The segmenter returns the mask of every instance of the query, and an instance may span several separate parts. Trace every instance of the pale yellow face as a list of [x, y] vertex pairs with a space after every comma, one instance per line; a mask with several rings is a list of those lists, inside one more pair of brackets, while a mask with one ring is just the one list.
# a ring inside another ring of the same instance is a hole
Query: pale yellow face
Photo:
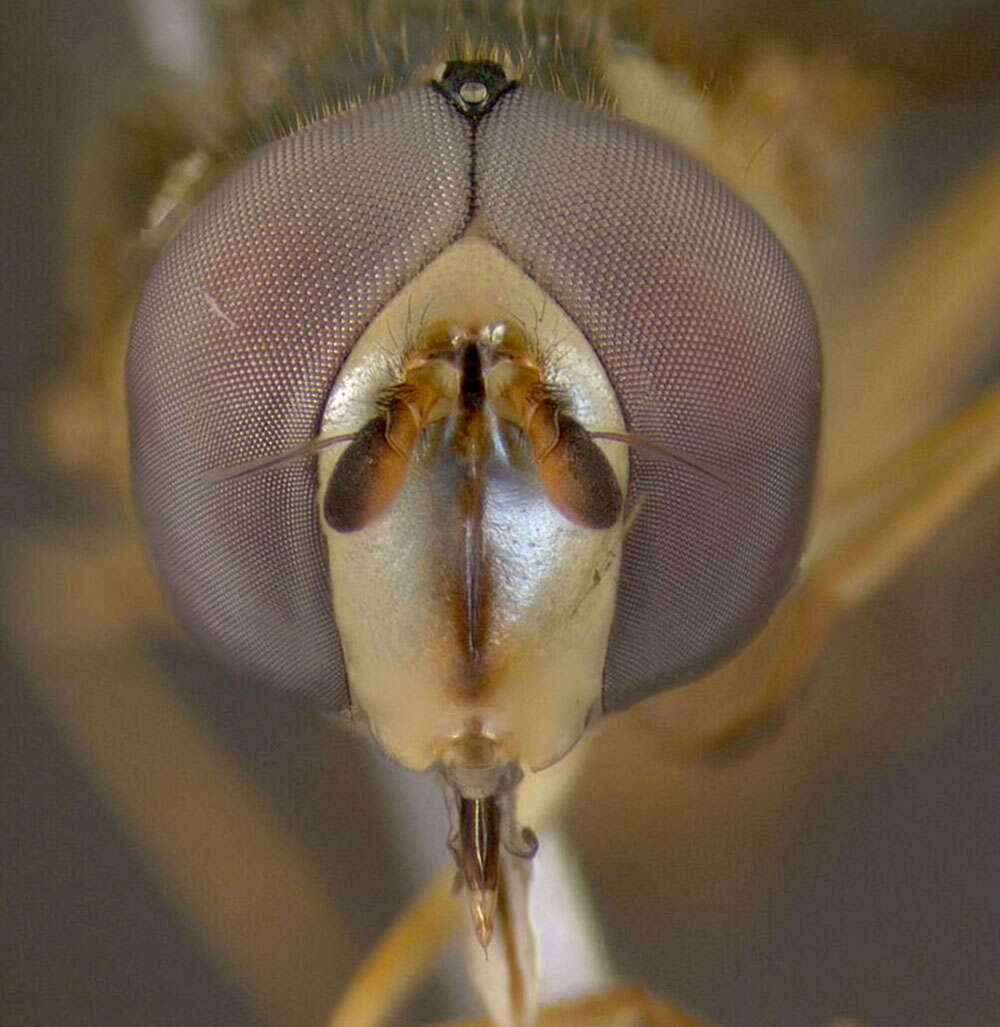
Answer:
[[[485, 485], [482, 514], [483, 573], [490, 580], [489, 597], [477, 614], [482, 644], [481, 671], [470, 685], [465, 648], [456, 619], [455, 574], [464, 557], [456, 485], [418, 442], [410, 459], [405, 483], [386, 510], [358, 531], [334, 531], [324, 519], [322, 506], [331, 475], [345, 448], [337, 445], [321, 453], [318, 466], [320, 515], [328, 550], [332, 597], [354, 708], [365, 716], [385, 751], [405, 766], [420, 771], [436, 763], [460, 767], [515, 763], [536, 770], [560, 758], [577, 741], [600, 700], [603, 665], [615, 602], [624, 518], [605, 529], [575, 524], [556, 508], [532, 475], [506, 473], [502, 460]], [[386, 389], [396, 385], [422, 327], [441, 322], [471, 336], [501, 339], [508, 328], [526, 339], [537, 357], [544, 384], [556, 390], [567, 412], [588, 431], [623, 432], [624, 423], [616, 395], [593, 349], [563, 310], [491, 244], [471, 233], [445, 251], [387, 305], [354, 346], [335, 382], [322, 420], [323, 435], [357, 431], [376, 414]], [[628, 479], [628, 454], [621, 444], [598, 442], [625, 497]]]

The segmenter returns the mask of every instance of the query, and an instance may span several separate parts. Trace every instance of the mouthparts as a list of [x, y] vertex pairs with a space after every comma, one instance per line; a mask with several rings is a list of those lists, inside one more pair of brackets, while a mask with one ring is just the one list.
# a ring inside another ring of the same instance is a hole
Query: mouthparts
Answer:
[[514, 805], [514, 788], [522, 776], [518, 767], [492, 767], [481, 779], [479, 773], [459, 770], [453, 767], [440, 768], [452, 824], [449, 846], [455, 858], [458, 872], [457, 884], [465, 890], [476, 937], [485, 953], [491, 940], [501, 883], [500, 845], [513, 856], [530, 859], [537, 850], [537, 839], [530, 829], [517, 827]]

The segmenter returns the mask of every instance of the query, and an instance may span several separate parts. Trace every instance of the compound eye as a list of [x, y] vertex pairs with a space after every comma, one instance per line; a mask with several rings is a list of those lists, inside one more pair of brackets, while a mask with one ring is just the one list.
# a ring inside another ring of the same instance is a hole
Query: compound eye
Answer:
[[135, 497], [154, 562], [183, 620], [238, 671], [280, 688], [309, 693], [330, 710], [348, 704], [346, 675], [330, 602], [325, 555], [316, 508], [315, 460], [301, 460], [211, 485], [203, 475], [300, 446], [316, 434], [327, 395], [340, 365], [363, 329], [401, 288], [465, 228], [469, 207], [469, 127], [443, 96], [427, 88], [414, 88], [326, 120], [257, 150], [207, 196], [162, 255], [146, 286], [133, 323], [127, 374]]
[[605, 669], [604, 706], [616, 710], [707, 668], [739, 646], [761, 625], [789, 583], [800, 549], [810, 497], [818, 429], [820, 357], [816, 324], [804, 283], [776, 240], [758, 217], [697, 164], [663, 141], [615, 117], [560, 97], [524, 88], [511, 93], [482, 123], [477, 135], [477, 198], [486, 235], [533, 278], [574, 320], [595, 350], [615, 387], [629, 431], [721, 471], [726, 485], [674, 462], [635, 458], [631, 495], [644, 503], [625, 541], [618, 600]]

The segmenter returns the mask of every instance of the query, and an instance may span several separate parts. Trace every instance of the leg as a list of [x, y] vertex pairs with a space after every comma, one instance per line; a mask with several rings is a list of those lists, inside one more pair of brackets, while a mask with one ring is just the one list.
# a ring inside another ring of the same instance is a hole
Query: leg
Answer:
[[[695, 1017], [657, 998], [638, 985], [622, 984], [601, 993], [551, 1006], [541, 1012], [536, 1027], [708, 1027], [709, 1022]], [[488, 1021], [479, 1020], [450, 1021], [437, 1027], [492, 1027]]]
[[[765, 631], [730, 662], [699, 683], [686, 716], [684, 701], [668, 719], [651, 709], [658, 733], [665, 730], [669, 747], [688, 754], [724, 750], [756, 738], [778, 722], [821, 649], [836, 619], [875, 595], [949, 523], [987, 482], [1000, 472], [1000, 385], [904, 452], [858, 482], [823, 512], [804, 563], [802, 579], [784, 600]], [[705, 701], [705, 689], [733, 699], [718, 704]], [[760, 681], [759, 687], [746, 690], [746, 681]]]
[[460, 896], [453, 892], [454, 869], [450, 864], [428, 884], [382, 936], [377, 946], [356, 972], [328, 1021], [328, 1027], [372, 1027], [385, 1021], [426, 977], [445, 945], [458, 930], [462, 915], [467, 915]]

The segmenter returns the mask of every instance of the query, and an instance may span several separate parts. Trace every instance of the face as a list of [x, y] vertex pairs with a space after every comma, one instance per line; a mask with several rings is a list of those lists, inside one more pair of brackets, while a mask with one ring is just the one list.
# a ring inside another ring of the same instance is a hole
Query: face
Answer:
[[[568, 751], [600, 706], [602, 671], [615, 598], [624, 522], [620, 516], [629, 473], [625, 446], [592, 441], [583, 424], [623, 432], [622, 413], [606, 373], [577, 327], [519, 268], [482, 237], [470, 234], [449, 247], [397, 295], [358, 340], [340, 371], [323, 415], [325, 432], [358, 431], [358, 438], [341, 452], [330, 446], [319, 455], [319, 519], [327, 543], [332, 601], [354, 705], [365, 713], [379, 742], [396, 760], [417, 771], [436, 765], [468, 778], [478, 766], [543, 768]], [[410, 319], [418, 310], [424, 327]]]
[[[456, 853], [486, 939], [497, 846], [520, 847], [510, 790], [523, 773], [561, 759], [594, 718], [690, 678], [734, 650], [764, 622], [798, 560], [812, 478], [818, 418], [819, 355], [812, 309], [795, 269], [763, 223], [700, 167], [662, 141], [598, 109], [517, 82], [499, 64], [455, 61], [429, 81], [322, 121], [256, 151], [209, 194], [161, 257], [146, 286], [131, 332], [128, 379], [136, 499], [155, 561], [185, 621], [236, 668], [283, 689], [311, 693], [329, 712], [362, 716], [388, 754], [413, 770], [439, 769], [451, 795]], [[296, 446], [301, 460], [266, 461]]]

